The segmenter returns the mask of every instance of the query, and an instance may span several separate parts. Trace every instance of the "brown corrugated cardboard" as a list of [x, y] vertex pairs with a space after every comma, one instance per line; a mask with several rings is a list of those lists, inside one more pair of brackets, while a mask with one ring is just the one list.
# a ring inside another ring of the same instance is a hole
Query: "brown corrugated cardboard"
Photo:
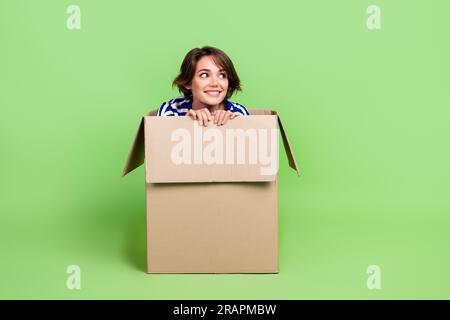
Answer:
[[269, 110], [251, 110], [251, 116], [235, 118], [222, 127], [211, 124], [207, 127], [201, 127], [189, 117], [157, 117], [154, 112], [142, 118], [123, 173], [125, 175], [143, 163], [145, 158], [146, 175], [147, 243], [148, 273], [278, 273], [278, 204], [277, 181], [278, 157], [278, 126], [290, 165], [298, 174], [298, 168], [281, 121], [276, 112]]

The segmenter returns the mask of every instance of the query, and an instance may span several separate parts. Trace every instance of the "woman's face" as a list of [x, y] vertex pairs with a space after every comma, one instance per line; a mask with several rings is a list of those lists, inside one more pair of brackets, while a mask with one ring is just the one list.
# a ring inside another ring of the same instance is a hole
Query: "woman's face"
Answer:
[[211, 56], [203, 56], [197, 63], [195, 73], [190, 86], [186, 87], [192, 91], [193, 100], [198, 104], [209, 106], [213, 106], [218, 105], [223, 102], [227, 94], [228, 88], [228, 78], [226, 73], [222, 68], [217, 66]]

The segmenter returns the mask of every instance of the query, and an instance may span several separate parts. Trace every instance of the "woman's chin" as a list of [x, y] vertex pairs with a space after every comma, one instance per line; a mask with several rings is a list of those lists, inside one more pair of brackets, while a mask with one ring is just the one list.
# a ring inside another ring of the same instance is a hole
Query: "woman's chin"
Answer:
[[224, 99], [224, 97], [219, 97], [215, 98], [207, 97], [209, 98], [204, 99], [204, 104], [205, 104], [209, 106], [215, 106], [221, 103]]

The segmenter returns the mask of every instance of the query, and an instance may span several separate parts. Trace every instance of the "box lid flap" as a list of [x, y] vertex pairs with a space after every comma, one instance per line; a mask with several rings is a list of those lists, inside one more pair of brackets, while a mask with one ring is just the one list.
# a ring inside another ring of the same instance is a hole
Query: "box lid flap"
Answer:
[[[142, 117], [134, 138], [131, 149], [130, 150], [124, 167], [122, 172], [122, 176], [124, 176], [130, 172], [137, 168], [144, 163], [144, 150], [145, 146], [144, 135], [144, 117]], [[147, 116], [155, 116], [157, 113], [157, 109], [147, 114]]]
[[282, 124], [280, 115], [275, 111], [271, 109], [252, 109], [248, 111], [250, 111], [251, 115], [277, 115], [278, 119], [278, 123], [283, 142], [283, 144], [286, 154], [288, 161], [290, 167], [296, 171], [297, 175], [300, 175], [299, 167], [298, 167], [293, 151], [289, 142], [287, 134]]
[[298, 176], [300, 175], [299, 167], [298, 166], [294, 155], [293, 150], [289, 142], [288, 137], [286, 131], [285, 131], [281, 121], [281, 118], [277, 112], [273, 112], [278, 115], [278, 121], [279, 127], [281, 134], [285, 151], [287, 156], [288, 162], [290, 167], [295, 170]]

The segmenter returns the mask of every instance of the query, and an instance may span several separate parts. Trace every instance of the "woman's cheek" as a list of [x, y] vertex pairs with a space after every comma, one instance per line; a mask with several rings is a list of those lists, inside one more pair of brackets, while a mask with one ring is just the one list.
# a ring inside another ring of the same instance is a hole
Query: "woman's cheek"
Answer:
[[228, 80], [227, 80], [223, 82], [222, 85], [223, 89], [227, 90], [228, 88], [228, 83], [229, 85]]

